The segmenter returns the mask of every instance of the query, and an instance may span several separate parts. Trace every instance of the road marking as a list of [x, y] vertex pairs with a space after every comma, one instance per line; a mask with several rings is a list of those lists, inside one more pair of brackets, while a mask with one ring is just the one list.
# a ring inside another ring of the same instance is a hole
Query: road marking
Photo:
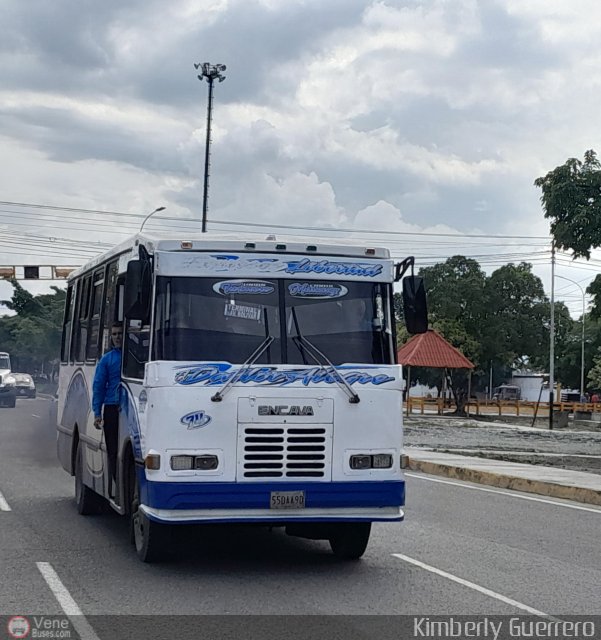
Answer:
[[37, 567], [66, 615], [67, 615], [82, 640], [100, 640], [90, 625], [77, 604], [63, 584], [56, 572], [50, 563], [46, 562], [36, 562]]
[[40, 419], [42, 417], [36, 414], [32, 414], [31, 413], [32, 417]]
[[394, 553], [393, 556], [404, 561], [443, 577], [493, 598], [537, 616], [544, 617], [551, 617], [543, 612], [498, 593], [476, 584], [431, 566], [402, 554]]
[[480, 491], [509, 496], [509, 497], [531, 501], [540, 502], [552, 505], [595, 513], [601, 516], [601, 509], [565, 503], [537, 497], [522, 495], [515, 493], [498, 489], [473, 486], [459, 482], [428, 477], [412, 473], [405, 473], [406, 476], [431, 482], [446, 484], [457, 486], [467, 489]]
[[0, 511], [11, 511], [11, 508], [1, 492], [0, 493]]

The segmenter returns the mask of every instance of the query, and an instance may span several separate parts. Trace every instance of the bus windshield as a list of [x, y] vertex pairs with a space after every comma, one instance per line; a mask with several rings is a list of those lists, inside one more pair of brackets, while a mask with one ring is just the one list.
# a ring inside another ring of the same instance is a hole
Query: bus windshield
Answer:
[[394, 362], [392, 320], [391, 285], [378, 283], [256, 279], [226, 279], [159, 276], [157, 280], [153, 348], [153, 359], [183, 361], [225, 361], [237, 364], [244, 362], [269, 336], [274, 340], [255, 362], [263, 364], [299, 364], [314, 365], [315, 361], [303, 346], [303, 341], [308, 341], [322, 352], [332, 364], [365, 363], [389, 364]]
[[0, 370], [10, 370], [11, 368], [10, 360], [8, 355], [0, 355]]

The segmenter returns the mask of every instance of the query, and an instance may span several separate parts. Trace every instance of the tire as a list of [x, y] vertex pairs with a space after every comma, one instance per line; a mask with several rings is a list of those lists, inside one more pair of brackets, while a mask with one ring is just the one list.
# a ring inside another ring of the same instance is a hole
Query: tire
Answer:
[[335, 556], [341, 559], [348, 560], [358, 560], [364, 553], [368, 545], [371, 529], [371, 523], [345, 523], [347, 524], [336, 525], [334, 532], [330, 535], [329, 540], [331, 548]]
[[100, 509], [100, 499], [98, 495], [83, 482], [83, 445], [78, 441], [75, 463], [75, 499], [77, 510], [80, 515], [90, 515], [99, 513]]
[[130, 525], [130, 538], [133, 542], [139, 559], [143, 562], [148, 563], [158, 562], [164, 559], [168, 550], [168, 530], [167, 526], [153, 521], [139, 508], [139, 485], [134, 469], [133, 476], [133, 482], [130, 483], [131, 490]]
[[16, 406], [16, 397], [13, 397], [13, 398], [9, 400], [6, 406], [9, 408], [15, 408]]

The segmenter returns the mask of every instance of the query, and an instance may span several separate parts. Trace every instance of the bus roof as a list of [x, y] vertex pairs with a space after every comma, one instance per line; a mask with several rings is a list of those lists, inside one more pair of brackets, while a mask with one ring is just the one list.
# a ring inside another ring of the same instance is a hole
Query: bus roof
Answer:
[[371, 245], [358, 245], [348, 244], [338, 239], [317, 239], [309, 242], [305, 239], [292, 236], [280, 236], [275, 238], [272, 234], [265, 239], [247, 238], [240, 234], [220, 234], [208, 232], [191, 234], [175, 233], [149, 233], [137, 234], [94, 258], [70, 274], [68, 280], [74, 279], [110, 259], [133, 250], [140, 244], [144, 245], [150, 254], [156, 251], [195, 251], [199, 252], [214, 251], [265, 253], [351, 257], [366, 259], [390, 259], [390, 254], [388, 249]]

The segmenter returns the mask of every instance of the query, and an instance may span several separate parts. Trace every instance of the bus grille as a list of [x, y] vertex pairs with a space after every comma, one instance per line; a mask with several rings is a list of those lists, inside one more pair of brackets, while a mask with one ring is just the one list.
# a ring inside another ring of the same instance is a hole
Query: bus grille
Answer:
[[241, 433], [239, 442], [241, 449], [238, 474], [247, 479], [277, 478], [282, 479], [322, 479], [329, 475], [328, 461], [331, 455], [331, 424], [306, 425], [298, 424], [275, 424], [254, 424], [240, 425]]

